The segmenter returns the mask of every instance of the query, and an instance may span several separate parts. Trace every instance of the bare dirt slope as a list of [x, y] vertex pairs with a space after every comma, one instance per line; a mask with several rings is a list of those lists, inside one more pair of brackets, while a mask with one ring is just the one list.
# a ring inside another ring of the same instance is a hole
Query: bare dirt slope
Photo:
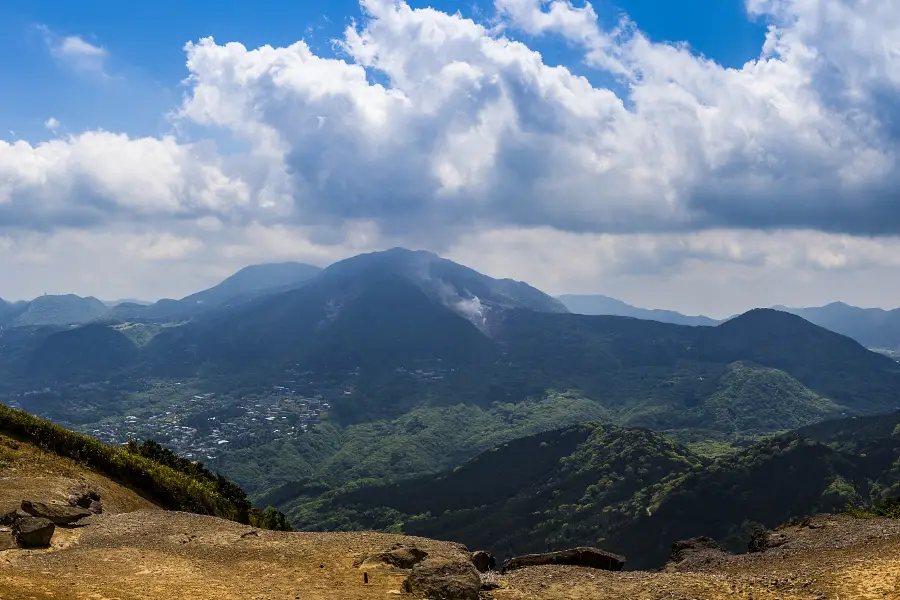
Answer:
[[[86, 599], [95, 600], [252, 599], [356, 600], [410, 597], [402, 592], [408, 571], [384, 564], [362, 563], [363, 559], [401, 544], [422, 549], [432, 558], [466, 561], [469, 554], [457, 544], [376, 533], [290, 533], [265, 531], [217, 518], [160, 510], [137, 494], [74, 463], [33, 449], [29, 446], [0, 437], [0, 507], [14, 507], [24, 498], [61, 503], [72, 485], [85, 481], [101, 491], [105, 513], [87, 518], [81, 527], [57, 528], [50, 548], [0, 550], [0, 599]], [[577, 567], [533, 567], [490, 578], [501, 586], [481, 595], [496, 600], [602, 600], [751, 599], [757, 600], [900, 599], [900, 521], [822, 516], [802, 524], [787, 527], [770, 536], [770, 548], [762, 553], [734, 556], [714, 551], [694, 555], [657, 573], [628, 572], [612, 573]]]
[[47, 503], [65, 503], [68, 492], [82, 484], [97, 489], [101, 495], [105, 512], [115, 513], [158, 508], [153, 503], [131, 490], [70, 460], [38, 449], [29, 444], [0, 434], [0, 516], [18, 508], [22, 500], [27, 499]]

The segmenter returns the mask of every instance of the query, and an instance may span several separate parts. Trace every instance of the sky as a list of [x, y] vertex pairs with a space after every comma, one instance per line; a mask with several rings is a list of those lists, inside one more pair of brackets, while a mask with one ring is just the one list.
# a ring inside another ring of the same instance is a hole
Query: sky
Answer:
[[250, 263], [296, 260], [323, 266], [353, 254], [396, 246], [429, 249], [493, 276], [525, 280], [550, 293], [601, 293], [643, 306], [722, 316], [762, 305], [810, 306], [840, 300], [863, 306], [900, 307], [900, 100], [900, 4], [887, 0], [467, 0], [191, 1], [125, 3], [111, 0], [0, 2], [0, 232], [0, 298], [25, 299], [44, 293], [74, 293], [107, 299], [179, 297], [206, 287]]

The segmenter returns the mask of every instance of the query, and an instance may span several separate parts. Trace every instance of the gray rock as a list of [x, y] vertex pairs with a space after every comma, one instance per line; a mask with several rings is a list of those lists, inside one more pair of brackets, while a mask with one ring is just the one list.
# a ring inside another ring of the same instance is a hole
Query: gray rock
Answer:
[[92, 500], [89, 505], [88, 510], [93, 514], [102, 514], [103, 511], [102, 504], [99, 500]]
[[397, 546], [389, 551], [369, 556], [364, 561], [364, 563], [386, 563], [404, 569], [411, 569], [417, 564], [423, 561], [428, 555], [427, 551], [414, 547]]
[[428, 559], [414, 566], [405, 584], [406, 591], [418, 597], [436, 600], [478, 600], [482, 584], [480, 577], [472, 562], [438, 559]]
[[714, 539], [703, 536], [675, 542], [671, 545], [670, 560], [666, 570], [687, 571], [703, 567], [717, 565], [727, 560], [729, 555]]
[[55, 529], [54, 523], [48, 519], [37, 517], [28, 516], [19, 518], [15, 523], [13, 527], [15, 538], [19, 546], [27, 548], [34, 547], [45, 547], [49, 545]]
[[70, 490], [67, 499], [68, 503], [73, 506], [89, 509], [93, 502], [99, 502], [101, 499], [98, 491], [94, 488], [86, 484], [82, 484]]
[[509, 559], [503, 564], [502, 571], [508, 571], [525, 567], [543, 565], [574, 565], [612, 571], [619, 571], [625, 566], [625, 557], [604, 551], [600, 549], [589, 547], [579, 547], [571, 549], [547, 553], [526, 555]]
[[0, 526], [10, 526], [14, 524], [20, 517], [32, 516], [18, 508], [17, 510], [9, 512], [1, 516], [0, 517]]
[[490, 552], [484, 551], [477, 551], [472, 554], [472, 561], [474, 565], [479, 572], [485, 572], [492, 570], [496, 567], [496, 561], [494, 557]]
[[14, 534], [8, 529], [0, 530], [0, 551], [16, 548], [17, 544], [16, 545]]
[[58, 504], [46, 504], [32, 501], [24, 500], [21, 507], [23, 511], [34, 517], [39, 517], [47, 519], [58, 525], [65, 525], [73, 523], [92, 514], [89, 510], [82, 508]]

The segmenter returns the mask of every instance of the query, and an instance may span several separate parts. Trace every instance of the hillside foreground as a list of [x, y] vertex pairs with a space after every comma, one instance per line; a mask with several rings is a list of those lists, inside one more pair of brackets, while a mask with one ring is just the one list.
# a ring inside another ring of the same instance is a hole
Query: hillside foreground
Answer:
[[[413, 597], [403, 587], [410, 571], [367, 559], [400, 546], [425, 550], [428, 560], [467, 562], [470, 554], [460, 544], [371, 532], [341, 533], [293, 533], [269, 531], [214, 517], [162, 510], [136, 493], [71, 461], [7, 438], [0, 438], [0, 509], [14, 508], [23, 499], [62, 504], [71, 485], [90, 484], [103, 496], [103, 514], [88, 517], [75, 527], [58, 527], [48, 549], [0, 549], [0, 599], [85, 598], [102, 599], [267, 599], [342, 600], [401, 597]], [[900, 598], [900, 521], [876, 518], [860, 519], [847, 516], [817, 516], [802, 523], [790, 525], [771, 533], [767, 551], [735, 556], [714, 550], [698, 550], [660, 572], [609, 572], [579, 567], [533, 567], [485, 577], [500, 586], [481, 595], [495, 600], [668, 599], [868, 599]]]

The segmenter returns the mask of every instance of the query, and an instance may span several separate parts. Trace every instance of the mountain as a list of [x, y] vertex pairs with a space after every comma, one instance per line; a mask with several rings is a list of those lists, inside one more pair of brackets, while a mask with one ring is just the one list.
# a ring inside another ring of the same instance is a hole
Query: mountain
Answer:
[[[709, 461], [653, 432], [598, 424], [583, 424], [510, 441], [448, 471], [392, 483], [355, 485], [318, 495], [309, 495], [281, 506], [302, 530], [373, 528], [399, 530], [407, 534], [458, 540], [472, 547], [489, 547], [504, 556], [592, 544], [628, 556], [628, 568], [659, 568], [668, 559], [671, 541], [706, 534], [735, 551], [745, 551], [754, 527], [774, 527], [793, 516], [843, 509], [847, 503], [869, 500], [873, 459], [832, 448], [820, 442], [794, 435], [760, 442], [735, 455]], [[893, 450], [900, 450], [900, 440], [894, 440]], [[900, 473], [893, 473], [892, 481], [900, 481]]]
[[121, 299], [109, 301], [110, 300], [104, 300], [103, 302], [107, 307], [112, 308], [119, 305], [124, 304], [131, 304], [141, 306], [148, 306], [154, 304], [154, 302], [131, 298], [124, 298], [126, 299]]
[[213, 287], [182, 298], [180, 302], [187, 304], [219, 306], [239, 297], [248, 297], [290, 288], [315, 277], [322, 269], [316, 266], [295, 262], [283, 262], [248, 266], [240, 270]]
[[572, 313], [587, 315], [602, 315], [623, 316], [683, 325], [698, 326], [715, 326], [722, 321], [703, 316], [689, 316], [670, 310], [640, 308], [628, 304], [617, 299], [601, 295], [563, 295], [558, 298], [566, 307]]
[[797, 308], [779, 307], [775, 308], [800, 316], [809, 321], [838, 333], [851, 337], [867, 347], [893, 350], [900, 349], [900, 309], [888, 310], [877, 308], [861, 308], [848, 305], [842, 302], [836, 302], [820, 307]]
[[9, 323], [12, 327], [59, 325], [69, 325], [87, 323], [105, 314], [108, 310], [105, 304], [93, 297], [80, 297], [76, 295], [47, 295], [38, 297], [21, 307], [18, 313]]
[[0, 327], [5, 325], [23, 311], [27, 304], [23, 302], [10, 302], [0, 299]]
[[488, 336], [506, 312], [516, 309], [565, 313], [562, 304], [525, 283], [494, 279], [430, 253], [397, 249], [361, 255], [331, 265], [300, 288], [265, 297], [240, 308], [160, 334], [151, 345], [153, 352], [182, 364], [186, 359], [180, 352], [189, 346], [192, 359], [236, 365], [301, 363], [316, 368], [333, 370], [390, 364], [390, 369], [417, 361], [447, 360], [450, 364], [475, 364], [496, 351]]
[[103, 318], [109, 322], [133, 321], [158, 322], [186, 320], [211, 310], [245, 303], [266, 295], [273, 294], [293, 288], [316, 276], [321, 271], [320, 267], [294, 262], [253, 265], [243, 268], [211, 288], [190, 295], [178, 300], [164, 299], [148, 304], [132, 301], [123, 302], [111, 308]]

